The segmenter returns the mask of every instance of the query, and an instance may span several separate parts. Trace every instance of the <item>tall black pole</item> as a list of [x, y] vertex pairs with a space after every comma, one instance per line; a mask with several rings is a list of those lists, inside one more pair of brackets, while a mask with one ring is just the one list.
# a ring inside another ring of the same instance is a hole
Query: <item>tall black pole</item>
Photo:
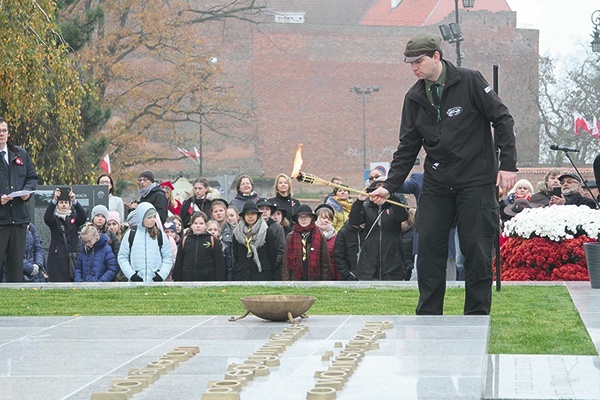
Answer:
[[[462, 66], [461, 55], [460, 44], [460, 40], [456, 40], [455, 44], [456, 50], [457, 66], [460, 67]], [[455, 0], [455, 21], [458, 26], [459, 24], [459, 11], [458, 0]]]
[[[499, 291], [501, 290], [501, 271], [500, 248], [500, 214], [498, 214], [497, 223], [497, 230], [495, 248], [495, 252], [496, 258], [495, 262], [496, 270], [496, 290]], [[493, 69], [493, 87], [496, 94], [498, 94], [499, 89], [499, 85], [498, 74], [499, 66], [494, 64]], [[500, 186], [498, 186], [497, 191], [497, 197], [499, 202], [499, 194]]]

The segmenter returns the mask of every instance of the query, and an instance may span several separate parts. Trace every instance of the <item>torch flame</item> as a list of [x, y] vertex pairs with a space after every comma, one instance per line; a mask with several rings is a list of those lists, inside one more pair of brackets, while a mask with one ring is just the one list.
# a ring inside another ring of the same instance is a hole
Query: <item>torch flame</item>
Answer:
[[293, 170], [291, 176], [291, 178], [295, 178], [300, 174], [300, 170], [302, 166], [303, 162], [301, 152], [303, 144], [299, 144], [296, 153], [294, 160], [293, 166]]

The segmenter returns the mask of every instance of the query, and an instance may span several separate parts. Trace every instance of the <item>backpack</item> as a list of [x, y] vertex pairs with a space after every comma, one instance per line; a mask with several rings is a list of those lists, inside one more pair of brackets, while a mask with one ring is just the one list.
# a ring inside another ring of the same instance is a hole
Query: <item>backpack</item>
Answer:
[[[187, 235], [182, 239], [181, 247], [183, 250], [185, 243], [185, 241], [187, 237]], [[210, 236], [211, 242], [211, 248], [214, 248], [214, 238], [211, 234]]]
[[[137, 229], [137, 226], [134, 226], [130, 227], [129, 241], [128, 239], [130, 251], [131, 250]], [[159, 230], [159, 234], [160, 233], [157, 237], [159, 248], [162, 248], [163, 244], [163, 235], [162, 237], [163, 232]]]

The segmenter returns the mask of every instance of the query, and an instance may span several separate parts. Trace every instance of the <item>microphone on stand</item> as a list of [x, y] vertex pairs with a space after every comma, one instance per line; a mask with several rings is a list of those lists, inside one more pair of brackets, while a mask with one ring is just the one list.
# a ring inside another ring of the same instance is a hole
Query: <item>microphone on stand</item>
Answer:
[[561, 146], [554, 144], [555, 145], [551, 145], [550, 148], [552, 150], [570, 152], [580, 152], [580, 150], [579, 149], [562, 146]]

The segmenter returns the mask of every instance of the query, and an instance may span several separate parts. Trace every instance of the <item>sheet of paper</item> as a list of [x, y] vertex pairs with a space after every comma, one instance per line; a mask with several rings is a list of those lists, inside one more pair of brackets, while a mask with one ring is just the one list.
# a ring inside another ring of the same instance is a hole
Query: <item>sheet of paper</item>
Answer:
[[21, 196], [33, 194], [36, 191], [22, 190], [20, 191], [16, 191], [11, 193], [6, 196], [14, 198], [17, 197], [21, 197]]

